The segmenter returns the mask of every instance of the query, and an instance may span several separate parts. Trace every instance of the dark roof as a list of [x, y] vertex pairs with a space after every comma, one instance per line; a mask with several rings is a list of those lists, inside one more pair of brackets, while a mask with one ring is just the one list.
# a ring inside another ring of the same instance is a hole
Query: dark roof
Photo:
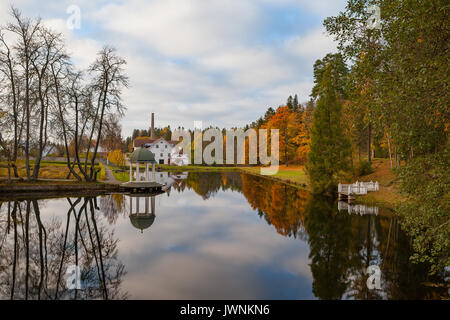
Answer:
[[140, 147], [132, 152], [130, 156], [130, 161], [135, 162], [156, 162], [154, 154], [152, 152], [145, 148]]
[[148, 228], [153, 224], [155, 219], [155, 215], [153, 214], [143, 215], [145, 214], [134, 214], [130, 215], [130, 221], [133, 226], [138, 229], [142, 232], [143, 230]]
[[[149, 143], [153, 143], [163, 138], [152, 139], [148, 138], [143, 138], [137, 137], [134, 141], [134, 147], [142, 147], [147, 144]], [[166, 141], [170, 144], [176, 144], [180, 141], [168, 140], [167, 140], [163, 139]]]

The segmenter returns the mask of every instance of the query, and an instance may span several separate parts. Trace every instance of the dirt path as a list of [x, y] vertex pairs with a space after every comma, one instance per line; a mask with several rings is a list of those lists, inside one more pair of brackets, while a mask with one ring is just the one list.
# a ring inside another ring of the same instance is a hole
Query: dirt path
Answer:
[[102, 160], [101, 161], [105, 169], [105, 178], [106, 178], [103, 182], [108, 183], [119, 184], [122, 183], [115, 178], [113, 173], [107, 164], [106, 161]]

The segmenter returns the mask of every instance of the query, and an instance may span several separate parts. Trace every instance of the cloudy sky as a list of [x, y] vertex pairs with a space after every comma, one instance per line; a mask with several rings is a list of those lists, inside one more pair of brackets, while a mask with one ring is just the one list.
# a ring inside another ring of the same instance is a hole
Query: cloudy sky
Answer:
[[[269, 106], [276, 107], [284, 102], [289, 95], [298, 94], [300, 102], [307, 101], [313, 84], [312, 67], [315, 60], [336, 49], [336, 45], [324, 33], [322, 22], [327, 16], [335, 15], [345, 7], [345, 0], [136, 0], [111, 1], [73, 0], [68, 1], [52, 0], [0, 0], [0, 23], [9, 20], [9, 8], [12, 3], [26, 15], [31, 17], [40, 16], [46, 23], [64, 34], [74, 61], [80, 68], [87, 67], [95, 58], [96, 52], [104, 45], [115, 46], [128, 63], [126, 70], [132, 86], [124, 92], [124, 102], [128, 110], [122, 121], [124, 136], [131, 135], [133, 128], [149, 128], [151, 111], [156, 113], [156, 126], [164, 126], [192, 128], [195, 121], [203, 121], [204, 126], [234, 127], [247, 124], [261, 116]], [[67, 29], [68, 9], [70, 5], [77, 5], [81, 11], [81, 28], [73, 30]]]

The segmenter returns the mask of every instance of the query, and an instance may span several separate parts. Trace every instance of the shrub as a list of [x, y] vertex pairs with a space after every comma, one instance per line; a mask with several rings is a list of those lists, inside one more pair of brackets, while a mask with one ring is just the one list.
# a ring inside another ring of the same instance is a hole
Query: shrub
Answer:
[[370, 162], [366, 161], [361, 161], [357, 163], [354, 169], [354, 175], [360, 177], [358, 176], [362, 176], [370, 174], [374, 172]]

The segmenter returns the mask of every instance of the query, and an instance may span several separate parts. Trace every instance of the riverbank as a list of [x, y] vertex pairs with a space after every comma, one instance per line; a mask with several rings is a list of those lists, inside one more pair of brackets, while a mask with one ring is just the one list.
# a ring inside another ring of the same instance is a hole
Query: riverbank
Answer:
[[376, 205], [393, 208], [397, 204], [405, 200], [404, 196], [400, 194], [398, 186], [398, 180], [392, 169], [390, 167], [389, 159], [374, 159], [372, 162], [373, 173], [360, 177], [358, 181], [362, 181], [366, 182], [373, 181], [379, 181], [379, 191], [374, 192], [370, 192], [366, 195], [356, 197], [356, 202], [362, 204], [374, 206]]
[[[58, 157], [57, 160], [43, 160], [40, 162], [39, 179], [65, 179], [68, 175], [70, 171], [68, 167], [66, 161], [60, 161]], [[16, 164], [18, 171], [18, 175], [21, 177], [26, 177], [26, 169], [25, 160], [18, 160]], [[98, 177], [99, 180], [105, 180], [105, 168], [101, 162], [95, 162], [95, 169], [100, 169]], [[4, 162], [0, 162], [0, 177], [7, 177], [8, 173], [7, 163], [3, 161]], [[34, 163], [35, 165], [35, 160], [30, 160], [31, 174], [33, 173]], [[76, 165], [73, 170], [78, 174], [81, 173]], [[11, 175], [13, 174], [13, 170], [11, 167]], [[87, 165], [88, 169], [90, 169], [90, 164]]]
[[119, 185], [97, 182], [81, 182], [70, 180], [49, 180], [27, 181], [15, 181], [10, 184], [4, 180], [0, 180], [0, 201], [22, 198], [37, 197], [41, 198], [44, 197], [58, 197], [63, 193], [66, 195], [72, 195], [76, 196], [83, 195], [88, 196], [93, 193], [98, 194], [114, 192], [119, 191]]
[[304, 166], [296, 166], [292, 165], [290, 166], [280, 165], [277, 173], [273, 175], [261, 175], [261, 167], [240, 167], [239, 170], [243, 172], [251, 174], [256, 175], [287, 184], [294, 187], [309, 191], [307, 175]]
[[[73, 180], [53, 179], [41, 180], [34, 182], [20, 181], [16, 180], [11, 184], [7, 184], [6, 180], [0, 181], [0, 192], [11, 192], [15, 193], [24, 192], [42, 192], [47, 191], [51, 192], [66, 191], [91, 190], [95, 191], [112, 190], [121, 183], [129, 181], [129, 170], [123, 170], [117, 171], [118, 168], [99, 163], [102, 169], [102, 177], [107, 179], [102, 182], [112, 182], [108, 183], [96, 182], [92, 183], [80, 182]], [[280, 165], [278, 172], [274, 175], [261, 175], [261, 167], [202, 166], [194, 165], [180, 167], [176, 166], [162, 165], [158, 165], [162, 172], [242, 172], [262, 177], [287, 184], [294, 187], [309, 191], [308, 180], [304, 166], [300, 166], [290, 165], [291, 166]], [[390, 168], [389, 159], [374, 159], [372, 165], [374, 173], [356, 178], [360, 181], [378, 181], [380, 186], [380, 190], [376, 192], [371, 192], [366, 195], [356, 197], [356, 203], [374, 206], [381, 206], [393, 208], [398, 203], [404, 199], [398, 192], [396, 176]], [[57, 168], [65, 168], [59, 163], [57, 163]]]

